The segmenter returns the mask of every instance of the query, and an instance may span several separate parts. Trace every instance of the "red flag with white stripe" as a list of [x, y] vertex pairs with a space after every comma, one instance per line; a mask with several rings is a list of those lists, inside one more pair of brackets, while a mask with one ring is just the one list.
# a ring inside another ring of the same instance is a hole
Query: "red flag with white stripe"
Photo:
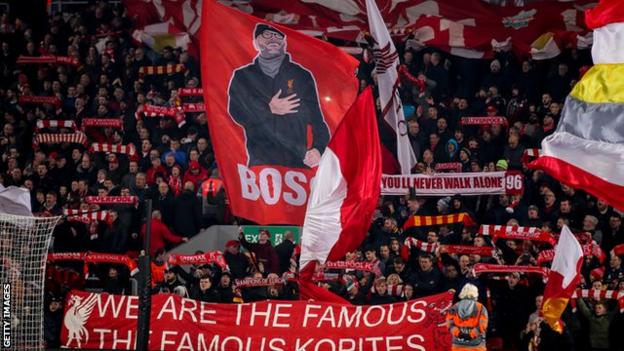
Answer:
[[322, 263], [339, 260], [348, 252], [357, 248], [365, 237], [380, 193], [381, 169], [381, 152], [372, 93], [370, 88], [362, 93], [345, 116], [328, 145], [323, 155], [313, 184], [303, 227], [301, 253], [302, 280], [306, 279], [306, 274], [311, 276], [316, 262]]

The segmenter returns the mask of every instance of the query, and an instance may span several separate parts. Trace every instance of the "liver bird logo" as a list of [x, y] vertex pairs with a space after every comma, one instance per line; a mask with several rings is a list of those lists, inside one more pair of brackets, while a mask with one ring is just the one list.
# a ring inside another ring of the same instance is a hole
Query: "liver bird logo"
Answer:
[[89, 334], [85, 326], [85, 325], [91, 314], [97, 301], [97, 295], [92, 293], [85, 298], [79, 296], [73, 295], [70, 300], [70, 306], [64, 317], [64, 325], [68, 332], [68, 339], [65, 348], [68, 348], [74, 340], [80, 349], [84, 338], [84, 344], [88, 344]]
[[375, 63], [376, 70], [377, 74], [383, 74], [390, 68], [397, 63], [398, 58], [398, 54], [396, 50], [392, 47], [389, 41], [383, 48], [379, 48], [376, 42], [373, 51], [373, 56]]

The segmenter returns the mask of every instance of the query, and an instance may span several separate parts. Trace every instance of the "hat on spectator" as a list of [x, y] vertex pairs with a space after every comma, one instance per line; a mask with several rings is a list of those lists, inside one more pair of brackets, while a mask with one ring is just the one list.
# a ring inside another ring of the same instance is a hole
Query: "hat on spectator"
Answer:
[[189, 169], [192, 170], [198, 170], [200, 169], [200, 165], [198, 161], [197, 161], [194, 160], [189, 163]]
[[53, 159], [57, 159], [58, 155], [59, 154], [55, 151], [53, 151], [49, 153], [48, 158]]
[[530, 205], [528, 208], [529, 212], [530, 210], [539, 211], [539, 208], [535, 205]]
[[507, 170], [508, 168], [508, 162], [506, 160], [502, 159], [501, 159], [497, 161], [496, 166], [497, 170], [499, 169], [503, 170]]
[[603, 279], [605, 271], [605, 268], [603, 267], [599, 267], [590, 271], [590, 277], [592, 281], [596, 281], [597, 280], [601, 281]]
[[460, 150], [463, 151], [468, 155], [468, 158], [470, 158], [472, 154], [470, 150], [468, 148], [464, 147]]
[[240, 247], [240, 245], [239, 241], [235, 240], [230, 240], [226, 242], [226, 248], [233, 247]]
[[489, 105], [487, 108], [487, 113], [494, 113], [498, 112], [498, 109], [493, 105]]

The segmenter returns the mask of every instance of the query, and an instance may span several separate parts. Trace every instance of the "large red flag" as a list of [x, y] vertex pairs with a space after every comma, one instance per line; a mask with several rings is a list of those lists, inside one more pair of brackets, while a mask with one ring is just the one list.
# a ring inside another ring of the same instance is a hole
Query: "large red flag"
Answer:
[[308, 199], [310, 182], [331, 135], [357, 96], [358, 84], [355, 74], [358, 62], [337, 48], [327, 43], [278, 25], [274, 25], [211, 1], [204, 1], [201, 34], [201, 58], [202, 78], [210, 132], [218, 163], [234, 215], [263, 224], [302, 224]]
[[357, 101], [345, 116], [344, 120], [336, 132], [322, 158], [309, 201], [302, 233], [300, 265], [301, 264], [302, 280], [311, 275], [316, 262], [322, 263], [339, 260], [348, 252], [356, 249], [362, 242], [365, 237], [380, 194], [381, 170], [381, 153], [373, 97], [369, 87], [359, 96]]

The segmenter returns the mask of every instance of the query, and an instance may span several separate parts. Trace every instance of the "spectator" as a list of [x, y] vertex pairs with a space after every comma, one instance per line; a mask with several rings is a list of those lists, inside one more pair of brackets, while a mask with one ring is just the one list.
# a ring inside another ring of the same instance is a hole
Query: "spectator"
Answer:
[[195, 195], [194, 190], [194, 185], [190, 182], [186, 182], [184, 185], [184, 191], [174, 199], [174, 223], [173, 228], [175, 232], [188, 238], [193, 236], [198, 233], [201, 227], [201, 209], [199, 201]]
[[486, 350], [486, 334], [488, 327], [488, 314], [487, 310], [482, 304], [477, 301], [479, 295], [477, 287], [472, 284], [465, 284], [459, 295], [460, 301], [454, 305], [446, 316], [447, 326], [452, 337], [452, 350]]
[[[156, 210], [152, 212], [150, 247], [150, 253], [154, 258], [159, 250], [165, 249], [167, 243], [174, 244], [182, 243], [187, 241], [187, 238], [174, 235], [162, 221], [162, 216], [160, 210]], [[141, 236], [144, 237], [146, 233], [146, 225], [144, 224], [141, 229]]]
[[246, 256], [240, 253], [240, 243], [235, 240], [231, 240], [226, 243], [226, 248], [225, 252], [224, 257], [230, 269], [231, 274], [233, 279], [241, 279], [245, 277], [249, 272], [249, 261]]
[[246, 249], [255, 256], [256, 262], [264, 267], [265, 273], [280, 273], [279, 263], [279, 259], [276, 252], [269, 239], [269, 232], [266, 230], [260, 230], [257, 243], [249, 243], [241, 231], [239, 233], [239, 240], [244, 248]]
[[199, 279], [199, 285], [194, 287], [191, 291], [190, 297], [193, 299], [205, 302], [221, 302], [221, 298], [219, 292], [213, 287], [212, 282], [212, 278], [209, 276], [204, 276]]
[[292, 231], [288, 230], [284, 232], [283, 241], [274, 248], [277, 254], [279, 261], [280, 272], [287, 272], [290, 266], [291, 260], [295, 247], [294, 239], [294, 235]]

